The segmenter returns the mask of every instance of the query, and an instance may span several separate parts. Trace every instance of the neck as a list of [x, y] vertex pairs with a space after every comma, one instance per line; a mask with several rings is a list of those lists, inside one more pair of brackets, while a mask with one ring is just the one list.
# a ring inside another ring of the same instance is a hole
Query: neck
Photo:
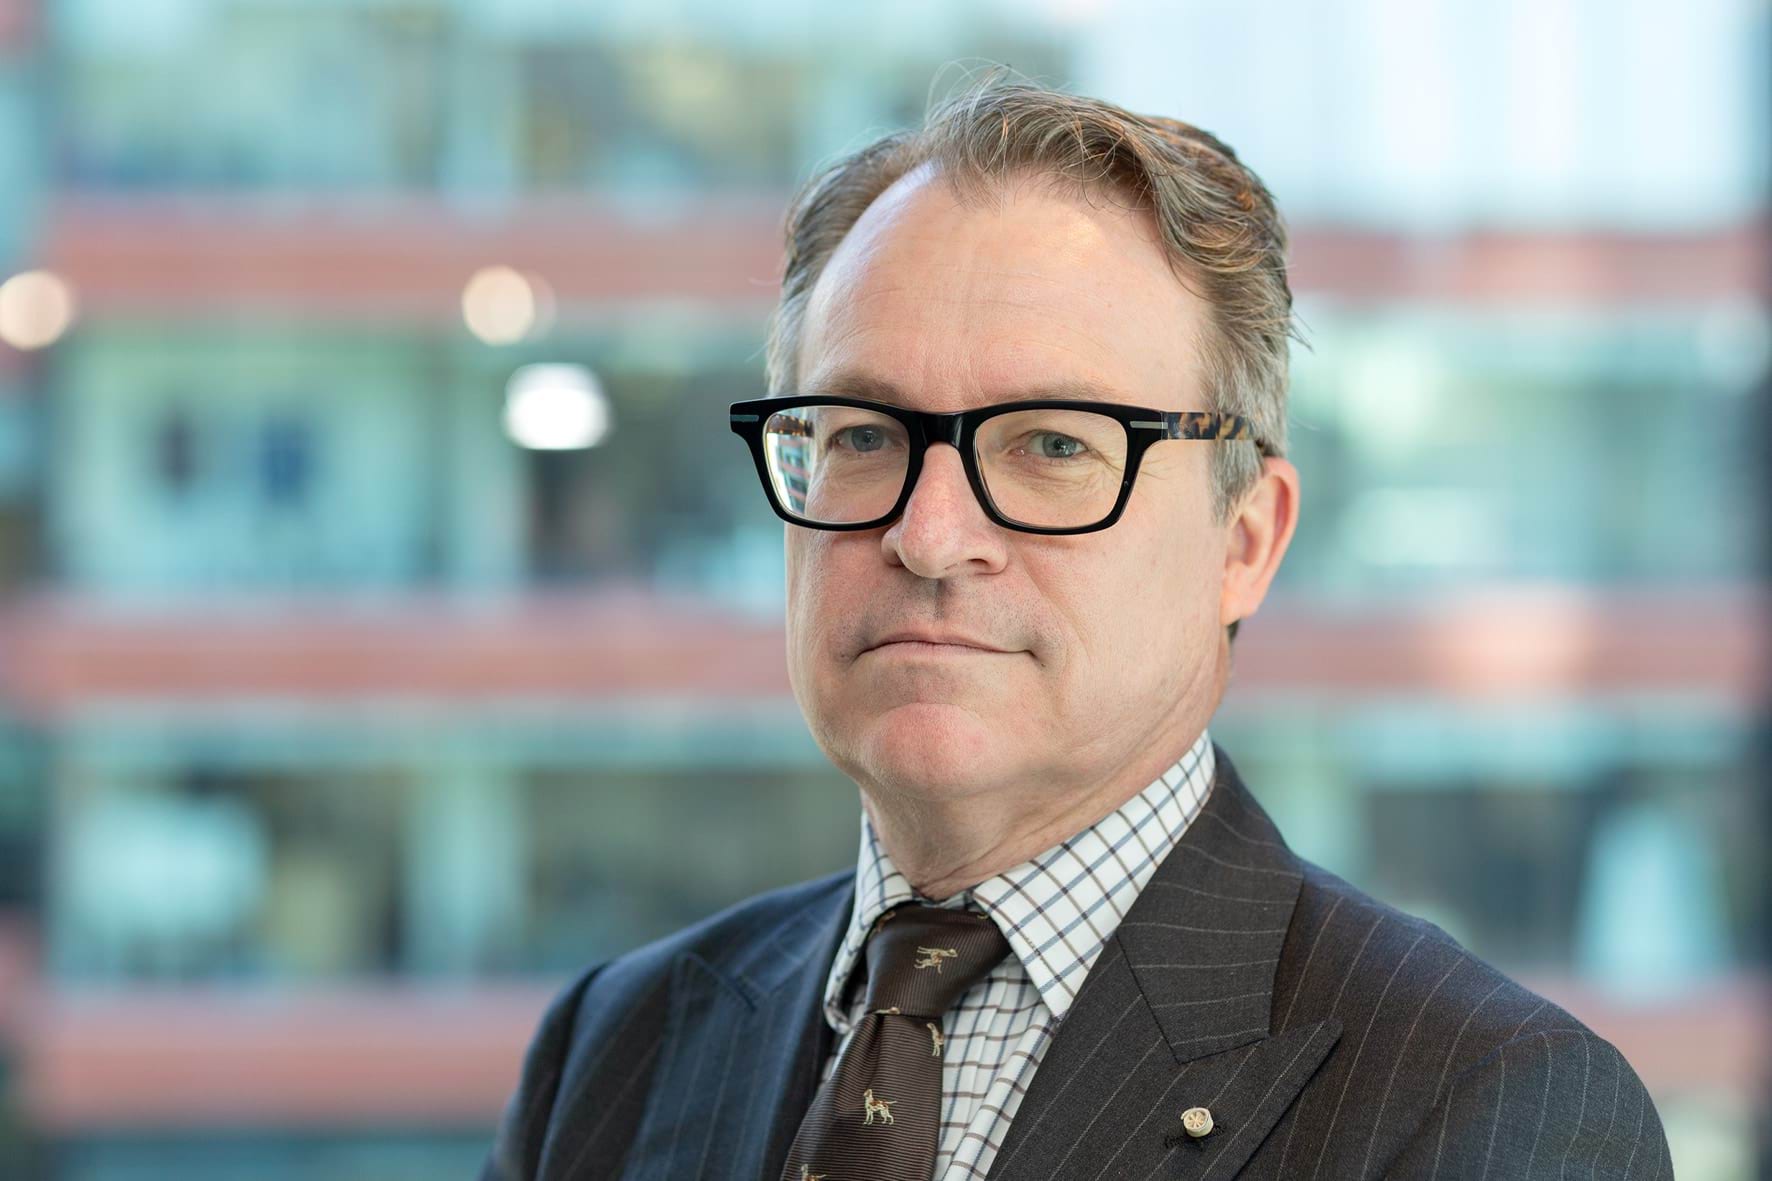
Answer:
[[1028, 860], [1097, 823], [1143, 790], [1197, 740], [1204, 729], [1203, 722], [1180, 744], [1157, 744], [1150, 755], [1101, 780], [1095, 791], [1080, 790], [1068, 783], [1031, 792], [1025, 780], [997, 792], [935, 800], [877, 785], [862, 790], [862, 802], [875, 833], [897, 869], [921, 895], [938, 902]]

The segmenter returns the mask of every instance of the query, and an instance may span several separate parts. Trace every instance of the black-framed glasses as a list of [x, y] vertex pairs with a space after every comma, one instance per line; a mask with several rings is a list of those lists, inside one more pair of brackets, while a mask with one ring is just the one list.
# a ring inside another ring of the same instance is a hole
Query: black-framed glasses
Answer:
[[1092, 532], [1114, 525], [1127, 505], [1143, 455], [1153, 443], [1171, 439], [1253, 441], [1263, 455], [1271, 453], [1245, 417], [1214, 412], [1172, 411], [1093, 401], [1028, 399], [948, 413], [918, 411], [887, 403], [833, 395], [796, 395], [734, 402], [730, 407], [730, 427], [748, 444], [772, 509], [788, 523], [826, 530], [867, 530], [887, 524], [903, 512], [918, 478], [928, 446], [946, 442], [958, 449], [971, 488], [989, 519], [1002, 526], [1024, 532], [1059, 535]]

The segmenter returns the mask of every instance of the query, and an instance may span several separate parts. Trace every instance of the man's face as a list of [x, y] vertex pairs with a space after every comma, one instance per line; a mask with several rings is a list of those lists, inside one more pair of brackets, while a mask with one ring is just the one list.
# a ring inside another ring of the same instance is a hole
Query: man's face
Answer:
[[[812, 731], [829, 759], [859, 783], [934, 801], [987, 792], [1087, 787], [1178, 756], [1217, 705], [1224, 624], [1253, 608], [1222, 601], [1228, 532], [1211, 521], [1208, 441], [1159, 442], [1147, 452], [1122, 519], [1105, 531], [1046, 537], [1003, 529], [983, 515], [952, 446], [933, 445], [902, 517], [880, 530], [846, 532], [786, 527], [787, 631], [790, 679]], [[862, 393], [845, 374], [890, 382], [913, 409], [948, 411], [1045, 394], [1051, 384], [1071, 380], [1102, 386], [1117, 401], [1169, 410], [1207, 410], [1198, 347], [1209, 312], [1170, 272], [1148, 213], [1043, 194], [1035, 183], [1019, 187], [1002, 204], [962, 210], [940, 179], [921, 171], [901, 179], [869, 208], [830, 259], [806, 309], [797, 392]], [[959, 634], [1001, 651], [878, 643], [902, 628]]]

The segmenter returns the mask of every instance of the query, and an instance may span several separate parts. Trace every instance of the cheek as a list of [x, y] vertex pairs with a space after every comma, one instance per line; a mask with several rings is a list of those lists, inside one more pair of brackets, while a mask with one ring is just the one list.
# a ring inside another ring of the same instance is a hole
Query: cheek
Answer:
[[806, 531], [793, 526], [784, 526], [784, 567], [786, 587], [792, 603], [799, 588], [804, 586], [810, 558], [809, 539]]
[[865, 589], [859, 585], [860, 570], [846, 571], [842, 562], [857, 558], [858, 552], [832, 543], [844, 540], [844, 535], [826, 532], [809, 534], [796, 530], [801, 536], [788, 538], [785, 551], [787, 641], [794, 662], [814, 663], [843, 620], [854, 616], [853, 600]]
[[790, 541], [786, 549], [785, 573], [786, 619], [790, 651], [797, 654], [821, 597], [821, 580], [818, 576], [818, 568], [805, 544]]
[[836, 556], [833, 552], [833, 539], [839, 539], [842, 535], [826, 531], [810, 531], [790, 526], [790, 535], [785, 544], [786, 581], [791, 603], [796, 604], [801, 612], [816, 611], [820, 603], [841, 585], [836, 577]]
[[1044, 583], [1048, 600], [1059, 610], [1067, 631], [1064, 646], [1075, 677], [1089, 683], [1089, 692], [1128, 680], [1152, 663], [1153, 652], [1173, 652], [1194, 625], [1208, 570], [1199, 554], [1188, 551], [1195, 543], [1171, 526], [1163, 530], [1139, 528], [1147, 522], [1124, 519], [1105, 535], [1132, 524], [1116, 546], [1085, 554], [1064, 555], [1063, 563], [1055, 563]]

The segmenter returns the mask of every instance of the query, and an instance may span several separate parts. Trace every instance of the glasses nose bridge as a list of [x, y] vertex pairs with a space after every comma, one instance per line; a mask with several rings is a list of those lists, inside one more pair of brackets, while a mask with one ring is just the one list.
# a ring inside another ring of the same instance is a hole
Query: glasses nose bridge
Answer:
[[937, 443], [946, 443], [960, 451], [964, 427], [965, 411], [947, 413], [931, 412], [918, 412], [917, 418], [925, 438], [925, 447]]
[[[963, 468], [971, 467], [962, 441], [966, 433], [966, 411], [938, 412], [917, 411], [915, 417], [923, 436], [924, 461], [917, 464], [918, 474], [914, 483], [920, 483], [923, 478], [922, 470], [927, 468], [926, 456], [929, 448], [941, 442], [952, 446], [958, 454]], [[970, 488], [971, 481], [969, 472], [966, 481], [976, 500], [976, 490]], [[915, 489], [907, 488], [907, 496]]]

